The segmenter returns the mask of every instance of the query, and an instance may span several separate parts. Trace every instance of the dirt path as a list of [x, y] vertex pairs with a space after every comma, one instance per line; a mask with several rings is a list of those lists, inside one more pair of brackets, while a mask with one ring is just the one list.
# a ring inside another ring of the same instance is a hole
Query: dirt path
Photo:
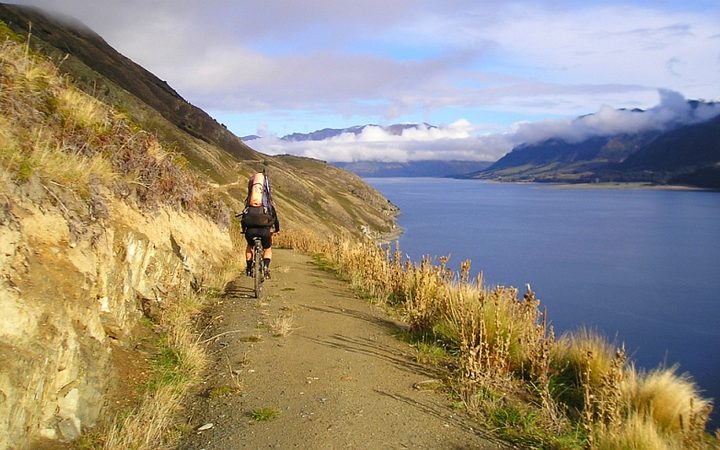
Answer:
[[[216, 360], [201, 392], [190, 398], [187, 407], [189, 435], [179, 448], [199, 450], [255, 448], [370, 449], [491, 449], [504, 447], [474, 429], [471, 422], [450, 408], [450, 401], [441, 393], [417, 388], [418, 384], [438, 377], [433, 371], [414, 362], [413, 348], [389, 335], [399, 327], [374, 306], [355, 297], [346, 284], [316, 267], [308, 258], [290, 251], [274, 250], [273, 279], [267, 282], [265, 302], [256, 302], [250, 289], [250, 280], [244, 277], [236, 279], [215, 308], [205, 336], [220, 336], [208, 343]], [[283, 337], [275, 336], [268, 324], [281, 322], [281, 317], [292, 317], [293, 333]], [[249, 414], [264, 407], [277, 417], [263, 421], [254, 420]], [[213, 428], [197, 431], [203, 426], [211, 423]]]

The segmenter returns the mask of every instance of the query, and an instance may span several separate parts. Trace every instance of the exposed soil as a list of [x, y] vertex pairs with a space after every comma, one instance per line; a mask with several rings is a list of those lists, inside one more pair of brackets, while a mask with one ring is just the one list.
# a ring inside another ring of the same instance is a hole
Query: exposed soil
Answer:
[[[287, 250], [274, 250], [273, 278], [266, 282], [264, 300], [254, 300], [250, 278], [240, 277], [229, 285], [225, 297], [212, 307], [204, 335], [214, 359], [206, 379], [197, 393], [189, 398], [186, 410], [188, 433], [180, 449], [301, 448], [325, 449], [334, 448], [378, 449], [382, 448], [483, 449], [507, 448], [476, 427], [471, 420], [451, 408], [451, 401], [445, 393], [423, 388], [440, 375], [433, 369], [416, 363], [413, 348], [391, 335], [402, 327], [377, 308], [355, 296], [344, 282], [318, 268], [309, 258]], [[270, 324], [283, 317], [292, 317], [292, 332], [285, 336], [275, 336]], [[269, 419], [257, 420], [251, 416], [264, 408]]]

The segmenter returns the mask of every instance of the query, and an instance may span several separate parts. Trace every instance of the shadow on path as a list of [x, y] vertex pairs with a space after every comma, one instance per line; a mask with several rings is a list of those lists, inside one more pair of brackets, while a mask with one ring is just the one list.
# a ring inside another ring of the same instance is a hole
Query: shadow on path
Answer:
[[375, 358], [389, 363], [400, 369], [409, 373], [421, 375], [430, 378], [437, 378], [443, 375], [441, 372], [417, 363], [408, 355], [398, 355], [396, 349], [380, 345], [375, 340], [363, 338], [354, 338], [338, 334], [334, 334], [328, 339], [321, 339], [305, 336], [302, 337], [316, 343], [330, 348], [342, 350]]
[[334, 307], [332, 306], [322, 307], [306, 305], [299, 305], [302, 307], [311, 310], [317, 311], [322, 313], [335, 314], [358, 319], [377, 325], [383, 328], [387, 331], [392, 332], [405, 329], [406, 328], [403, 324], [382, 318], [362, 311], [341, 307]]
[[[478, 429], [469, 424], [470, 419], [458, 414], [453, 414], [447, 415], [442, 412], [448, 410], [444, 406], [429, 402], [421, 402], [409, 397], [374, 389], [377, 394], [402, 402], [419, 410], [424, 414], [433, 416], [453, 426], [474, 434], [494, 443], [503, 448], [512, 448], [505, 442], [498, 439], [491, 434]], [[476, 447], [463, 446], [455, 448], [458, 450], [474, 448]]]
[[224, 297], [229, 298], [255, 298], [254, 288], [250, 287], [249, 285], [245, 286], [242, 284], [246, 284], [241, 281], [246, 277], [244, 276], [240, 276], [227, 283], [225, 287], [224, 293]]

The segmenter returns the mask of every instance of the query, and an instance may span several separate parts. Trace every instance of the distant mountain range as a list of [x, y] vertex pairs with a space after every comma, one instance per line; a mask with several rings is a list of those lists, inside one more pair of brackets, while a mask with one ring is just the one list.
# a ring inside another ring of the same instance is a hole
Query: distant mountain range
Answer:
[[[578, 142], [571, 142], [558, 138], [547, 139], [537, 143], [520, 145], [489, 167], [466, 177], [470, 178], [515, 181], [588, 183], [597, 182], [641, 182], [655, 184], [674, 184], [720, 189], [720, 115], [708, 120], [694, 124], [671, 123], [666, 129], [590, 137]], [[689, 101], [691, 109], [710, 104], [696, 101]]]
[[[683, 100], [672, 106], [685, 112], [687, 116], [655, 123], [658, 110], [612, 110], [617, 113], [626, 113], [628, 120], [639, 120], [646, 124], [639, 132], [597, 133], [582, 139], [569, 139], [557, 136], [547, 138], [538, 142], [518, 145], [496, 162], [431, 160], [400, 162], [362, 161], [329, 163], [364, 177], [448, 177], [516, 181], [578, 183], [617, 182], [637, 182], [661, 185], [684, 185], [720, 189], [720, 114], [703, 121], [704, 114], [694, 115], [696, 111], [720, 111], [717, 104], [693, 100], [687, 102]], [[321, 141], [349, 133], [359, 135], [368, 127], [378, 125], [359, 125], [340, 129], [328, 128], [308, 133], [293, 133], [279, 139], [287, 142]], [[388, 134], [401, 135], [405, 130], [422, 127], [429, 129], [438, 127], [424, 123], [420, 124], [397, 124], [381, 128]], [[576, 118], [572, 125], [581, 125], [604, 120], [591, 114]], [[247, 142], [260, 137], [254, 135], [241, 138]]]
[[[460, 177], [483, 170], [492, 164], [492, 161], [426, 160], [419, 161], [395, 162], [371, 161], [358, 161], [348, 162], [330, 161], [329, 163], [335, 166], [352, 172], [362, 177]], [[432, 129], [438, 127], [425, 123], [419, 124], [407, 123], [387, 126], [371, 125], [361, 125], [344, 128], [327, 128], [307, 133], [294, 133], [281, 137], [280, 140], [288, 142], [320, 141], [348, 134], [360, 135], [368, 127], [380, 127], [386, 134], [400, 136], [406, 130], [422, 127], [426, 129]], [[242, 141], [249, 142], [262, 137], [256, 135], [242, 136]]]
[[[348, 134], [360, 135], [367, 127], [377, 127], [383, 129], [386, 133], [397, 136], [402, 135], [403, 131], [409, 129], [418, 128], [421, 124], [408, 123], [406, 124], [395, 124], [388, 126], [382, 126], [371, 124], [354, 126], [346, 128], [327, 128], [307, 133], [293, 133], [282, 137], [279, 139], [288, 142], [311, 141], [320, 141], [339, 136], [343, 134]], [[240, 138], [246, 142], [262, 138], [257, 135], [247, 135]], [[437, 128], [437, 127], [423, 122], [422, 126], [428, 129]]]

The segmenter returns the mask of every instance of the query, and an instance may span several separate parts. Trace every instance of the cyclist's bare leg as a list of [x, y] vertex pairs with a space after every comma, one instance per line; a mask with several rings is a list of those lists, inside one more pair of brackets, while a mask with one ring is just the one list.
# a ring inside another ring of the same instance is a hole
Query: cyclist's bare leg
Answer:
[[246, 265], [246, 274], [250, 276], [252, 265], [253, 255], [253, 251], [252, 246], [248, 244], [246, 247], [245, 253]]

